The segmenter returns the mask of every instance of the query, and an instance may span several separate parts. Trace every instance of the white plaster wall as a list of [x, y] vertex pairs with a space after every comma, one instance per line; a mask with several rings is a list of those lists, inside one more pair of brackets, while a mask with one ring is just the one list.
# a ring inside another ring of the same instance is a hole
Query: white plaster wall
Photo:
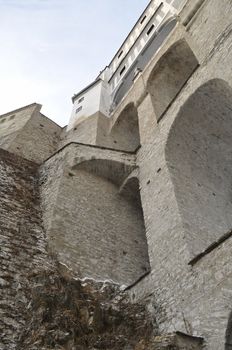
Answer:
[[[168, 4], [164, 3], [164, 4], [156, 14], [151, 18], [149, 22], [146, 22], [146, 26], [142, 28], [143, 32], [138, 39], [134, 40], [135, 44], [130, 50], [126, 57], [120, 63], [120, 59], [117, 66], [114, 70], [113, 74], [115, 74], [113, 78], [111, 79], [110, 84], [112, 95], [118, 89], [119, 85], [126, 73], [138, 56], [145, 46], [151, 39], [163, 22], [173, 15], [173, 9]], [[154, 23], [154, 28], [150, 35], [146, 35], [148, 31]], [[120, 73], [124, 66], [127, 66], [124, 72], [121, 76]]]
[[[117, 53], [117, 54], [110, 65], [110, 69], [111, 75], [116, 71], [122, 58], [126, 55], [134, 44], [137, 39], [142, 31], [144, 30], [144, 28], [150, 20], [154, 13], [160, 5], [161, 1], [157, 0], [154, 0], [147, 9], [141, 16], [138, 20], [138, 21], [133, 30], [130, 34], [125, 42], [120, 48]], [[123, 51], [123, 54], [119, 59], [118, 56], [121, 51]], [[146, 21], [145, 19], [141, 25], [141, 21], [146, 15]]]
[[100, 107], [99, 111], [106, 116], [109, 116], [109, 110], [111, 102], [111, 98], [110, 96], [108, 83], [104, 82], [102, 82], [101, 89]]
[[[161, 4], [161, 1], [154, 0], [145, 12], [140, 17], [135, 27], [123, 45], [118, 52], [119, 53], [123, 50], [123, 54], [118, 59], [118, 53], [115, 57], [109, 67], [100, 74], [102, 80], [97, 83], [81, 94], [75, 100], [69, 124], [66, 131], [73, 129], [75, 125], [84, 119], [100, 111], [104, 115], [108, 116], [112, 98], [120, 85], [126, 73], [145, 46], [151, 39], [154, 33], [161, 25], [166, 20], [170, 17], [179, 12], [180, 8], [182, 8], [186, 0], [174, 0], [164, 1], [158, 12], [157, 10]], [[154, 26], [153, 31], [147, 36], [147, 32], [153, 24]], [[124, 66], [127, 67], [121, 76], [120, 73]], [[141, 20], [145, 15], [146, 17], [145, 21], [141, 24]], [[77, 102], [83, 97], [85, 98], [81, 103]], [[82, 107], [81, 111], [77, 111], [79, 107]], [[109, 77], [115, 74], [113, 78]], [[109, 86], [107, 82], [109, 79]]]
[[[115, 74], [114, 78], [110, 82], [111, 93], [114, 93], [118, 87], [124, 76], [128, 70], [139, 54], [151, 38], [153, 33], [167, 18], [179, 13], [185, 4], [187, 0], [166, 0], [168, 1], [163, 1], [163, 5], [157, 13], [155, 13], [161, 3], [160, 1], [153, 1], [143, 15], [138, 21], [134, 29], [126, 41], [123, 45], [119, 50], [117, 55], [114, 59], [110, 65], [109, 70], [111, 74], [111, 78]], [[147, 32], [153, 23], [155, 27], [152, 32], [148, 37]], [[120, 71], [125, 65], [126, 67], [124, 73], [120, 76]], [[140, 23], [141, 19], [146, 16], [145, 20], [142, 24]], [[118, 59], [118, 54], [123, 50], [123, 54]], [[122, 60], [123, 56], [125, 58]]]
[[[105, 82], [100, 80], [100, 81], [81, 94], [75, 99], [71, 116], [67, 129], [67, 131], [71, 130], [77, 123], [88, 117], [93, 115], [99, 111], [105, 115], [108, 116], [109, 111], [110, 99], [107, 86]], [[77, 110], [80, 106], [83, 109], [77, 112]], [[81, 98], [85, 99], [79, 103], [78, 102]]]
[[[86, 91], [85, 91], [76, 98], [73, 105], [73, 108], [70, 120], [68, 125], [67, 130], [68, 131], [74, 127], [77, 123], [79, 120], [92, 115], [99, 111], [100, 104], [101, 88], [102, 83], [100, 80], [99, 82], [95, 84], [92, 88], [90, 88]], [[77, 102], [84, 96], [84, 100], [80, 103]], [[82, 110], [80, 112], [76, 112], [79, 107], [82, 107]]]

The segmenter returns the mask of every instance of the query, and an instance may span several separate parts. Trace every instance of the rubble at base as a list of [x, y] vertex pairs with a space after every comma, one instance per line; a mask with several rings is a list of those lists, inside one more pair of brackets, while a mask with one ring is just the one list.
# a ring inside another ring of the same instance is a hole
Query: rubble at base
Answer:
[[84, 281], [73, 278], [70, 274], [57, 268], [56, 270], [51, 270], [43, 271], [29, 277], [29, 287], [27, 293], [29, 302], [27, 313], [27, 321], [17, 349], [34, 350], [65, 349], [70, 350], [104, 349], [108, 350], [131, 349], [141, 350], [149, 347], [147, 347], [151, 338], [157, 333], [157, 328], [146, 309], [145, 305], [131, 303], [125, 292], [121, 292], [119, 286], [111, 284], [108, 282], [97, 282], [85, 279]]
[[147, 309], [145, 304], [131, 303], [130, 299], [126, 292], [120, 290], [120, 286], [109, 282], [98, 282], [91, 279], [75, 279], [71, 272], [57, 263], [55, 268], [30, 275], [28, 281], [27, 299], [30, 300], [27, 310], [27, 318], [23, 333], [18, 344], [17, 350], [98, 350], [202, 350], [202, 339], [193, 337], [180, 333], [165, 335], [159, 335], [156, 323]]

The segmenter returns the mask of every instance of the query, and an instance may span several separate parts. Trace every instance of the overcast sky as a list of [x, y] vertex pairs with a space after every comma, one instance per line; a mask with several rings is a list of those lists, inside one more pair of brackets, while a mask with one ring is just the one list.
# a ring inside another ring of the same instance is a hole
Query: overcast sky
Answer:
[[43, 107], [42, 112], [62, 126], [67, 124], [72, 109], [71, 96], [95, 79], [98, 74], [109, 62], [149, 1], [149, 0], [21, 0], [0, 0], [0, 114], [4, 113], [34, 102], [41, 103]]

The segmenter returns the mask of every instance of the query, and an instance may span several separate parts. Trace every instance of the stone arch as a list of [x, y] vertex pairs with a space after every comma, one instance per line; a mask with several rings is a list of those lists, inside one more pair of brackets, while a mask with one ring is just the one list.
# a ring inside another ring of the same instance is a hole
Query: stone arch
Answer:
[[225, 234], [232, 230], [232, 165], [231, 161], [232, 147], [232, 89], [226, 82], [220, 79], [213, 79], [200, 86], [188, 99], [180, 109], [173, 123], [168, 136], [165, 151], [166, 161], [172, 180], [185, 232], [185, 236], [190, 254], [192, 259], [203, 252], [211, 245]]
[[189, 78], [198, 66], [198, 61], [185, 39], [181, 39], [171, 46], [159, 60], [156, 64], [149, 77], [147, 83], [147, 90], [151, 97], [157, 121], [162, 117], [166, 110], [173, 101]]
[[167, 31], [169, 35], [169, 32], [177, 25], [178, 21], [178, 17], [174, 15], [172, 15], [166, 19], [160, 26], [157, 31], [157, 33], [163, 32], [165, 30], [163, 29], [172, 28]]
[[136, 166], [126, 164], [122, 162], [114, 160], [108, 159], [93, 158], [91, 159], [85, 160], [78, 163], [74, 168], [76, 170], [84, 170], [94, 174], [94, 175], [105, 178], [105, 179], [114, 183], [115, 185], [120, 186], [121, 184], [127, 177], [132, 171], [135, 167]]
[[135, 60], [126, 73], [119, 85], [113, 97], [113, 103], [112, 108], [114, 109], [120, 102], [129, 90], [133, 85], [138, 72], [142, 72], [149, 63], [165, 41], [175, 27], [177, 23], [176, 17], [172, 16], [165, 21], [159, 28], [157, 31], [155, 31], [150, 39], [141, 51]]
[[130, 151], [135, 151], [140, 145], [140, 137], [139, 130], [138, 115], [137, 110], [134, 103], [129, 103], [122, 111], [112, 127], [110, 133], [110, 137], [114, 145], [119, 149]]
[[226, 331], [225, 340], [225, 350], [231, 350], [232, 348], [232, 311], [229, 316], [229, 318]]
[[119, 190], [119, 193], [130, 200], [136, 205], [140, 206], [142, 212], [142, 207], [140, 195], [140, 188], [138, 176], [138, 168], [134, 169], [124, 181], [121, 186]]
[[[118, 193], [121, 184], [129, 174], [130, 167], [119, 162], [105, 159], [93, 159], [84, 161], [72, 167], [62, 179], [59, 192], [57, 196], [57, 206], [55, 210], [52, 231], [54, 249], [59, 255], [59, 260], [62, 261], [75, 271], [78, 271], [81, 277], [88, 277], [101, 280], [110, 280], [127, 286], [133, 283], [149, 271], [149, 264], [147, 244], [141, 208], [131, 199]], [[120, 180], [114, 175], [120, 170]]]

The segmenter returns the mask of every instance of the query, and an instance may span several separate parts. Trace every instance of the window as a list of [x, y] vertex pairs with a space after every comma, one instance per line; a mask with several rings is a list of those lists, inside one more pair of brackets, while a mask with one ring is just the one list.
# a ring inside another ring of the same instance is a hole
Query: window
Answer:
[[2, 123], [7, 119], [3, 118], [5, 119], [1, 119], [0, 122], [1, 123]]
[[146, 15], [145, 15], [140, 22], [141, 25], [145, 20], [147, 17]]
[[84, 102], [84, 97], [83, 97], [78, 100], [78, 104], [82, 102], [83, 100]]
[[122, 56], [123, 52], [123, 50], [119, 53], [118, 58], [118, 59]]
[[120, 76], [123, 74], [126, 68], [126, 66], [125, 66], [121, 69], [120, 74]]
[[152, 24], [152, 25], [147, 32], [147, 35], [151, 35], [149, 34], [153, 31], [154, 27], [154, 24]]
[[15, 115], [11, 115], [9, 119], [10, 120], [14, 119], [15, 117]]
[[82, 106], [80, 106], [80, 107], [76, 109], [76, 114], [80, 112], [82, 110]]

